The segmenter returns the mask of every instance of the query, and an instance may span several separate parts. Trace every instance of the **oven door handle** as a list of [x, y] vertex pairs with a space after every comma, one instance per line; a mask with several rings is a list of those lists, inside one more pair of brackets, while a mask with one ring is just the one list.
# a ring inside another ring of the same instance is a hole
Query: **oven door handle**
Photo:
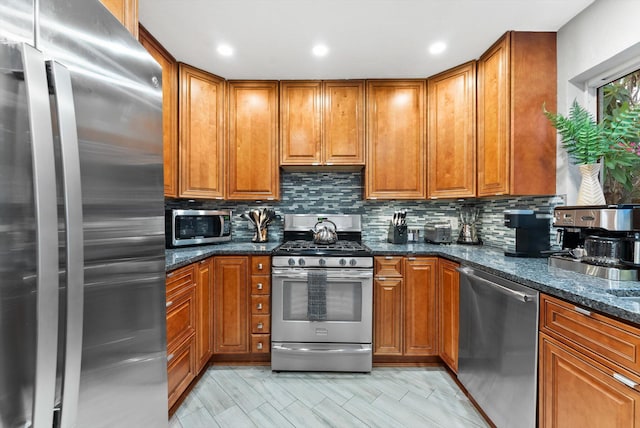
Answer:
[[273, 344], [273, 351], [283, 351], [288, 353], [301, 354], [317, 353], [330, 354], [335, 354], [339, 353], [344, 354], [354, 354], [369, 353], [371, 352], [371, 348], [367, 346], [356, 347], [342, 348], [313, 348], [313, 344], [307, 344], [307, 346], [303, 348], [292, 347], [279, 344]]
[[[345, 279], [349, 280], [356, 279], [368, 279], [373, 278], [373, 272], [357, 272], [359, 273], [348, 272], [346, 275], [344, 271], [337, 272], [327, 272], [327, 279]], [[308, 272], [295, 272], [297, 273], [282, 271], [273, 271], [272, 273], [273, 279], [308, 279]]]

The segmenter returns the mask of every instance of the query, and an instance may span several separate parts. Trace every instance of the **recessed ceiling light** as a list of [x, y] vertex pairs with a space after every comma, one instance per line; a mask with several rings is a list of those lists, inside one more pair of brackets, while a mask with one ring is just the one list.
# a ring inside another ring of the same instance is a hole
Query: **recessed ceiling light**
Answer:
[[229, 56], [233, 55], [234, 51], [232, 47], [226, 44], [222, 44], [217, 47], [217, 51], [220, 55], [225, 56]]
[[429, 46], [429, 52], [434, 55], [439, 54], [445, 51], [446, 49], [446, 44], [443, 42], [439, 41], [434, 43]]
[[318, 44], [313, 47], [312, 51], [313, 55], [320, 57], [326, 56], [328, 54], [329, 50], [327, 46], [322, 44]]

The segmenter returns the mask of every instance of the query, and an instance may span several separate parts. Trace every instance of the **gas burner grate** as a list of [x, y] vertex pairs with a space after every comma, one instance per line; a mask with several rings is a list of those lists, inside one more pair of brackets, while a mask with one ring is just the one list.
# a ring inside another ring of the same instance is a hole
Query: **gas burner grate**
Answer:
[[312, 251], [316, 250], [321, 251], [349, 252], [358, 251], [368, 251], [368, 248], [358, 242], [345, 240], [339, 240], [332, 244], [319, 244], [312, 241], [304, 240], [294, 240], [283, 243], [279, 248], [280, 250], [287, 251]]

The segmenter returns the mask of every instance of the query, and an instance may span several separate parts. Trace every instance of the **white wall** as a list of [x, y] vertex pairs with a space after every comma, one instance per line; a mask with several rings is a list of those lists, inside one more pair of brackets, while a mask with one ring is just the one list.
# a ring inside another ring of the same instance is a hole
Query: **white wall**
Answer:
[[[562, 27], [558, 32], [557, 39], [558, 71], [558, 112], [566, 114], [574, 99], [591, 110], [595, 114], [597, 110], [595, 96], [595, 83], [623, 71], [631, 71], [640, 68], [640, 0], [595, 0], [595, 2]], [[565, 151], [558, 147], [557, 158], [557, 194], [567, 195], [567, 205], [575, 205], [580, 178], [576, 167], [570, 164]]]

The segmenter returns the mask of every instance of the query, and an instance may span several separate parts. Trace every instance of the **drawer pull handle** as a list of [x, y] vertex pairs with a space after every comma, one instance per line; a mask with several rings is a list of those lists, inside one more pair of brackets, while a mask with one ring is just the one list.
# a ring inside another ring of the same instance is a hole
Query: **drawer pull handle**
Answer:
[[614, 379], [615, 379], [627, 386], [635, 390], [638, 390], [638, 383], [637, 383], [630, 379], [620, 374], [616, 373], [613, 374]]
[[591, 316], [592, 312], [577, 306], [574, 306], [574, 310], [577, 312], [586, 316]]
[[171, 354], [167, 355], [167, 361], [169, 362], [174, 358], [174, 354]]
[[259, 270], [263, 270], [263, 265], [262, 263], [258, 263], [257, 268]]
[[169, 278], [171, 277], [174, 276], [175, 272], [171, 272], [166, 275], [168, 279]]
[[257, 328], [258, 330], [262, 330], [263, 328], [263, 323], [261, 322], [257, 324]]
[[386, 277], [378, 277], [377, 279], [380, 281], [386, 281]]
[[392, 260], [393, 258], [393, 256], [385, 256], [384, 259], [387, 260]]
[[208, 260], [206, 259], [201, 261], [200, 260], [200, 264], [204, 264], [208, 262]]
[[257, 345], [257, 349], [260, 350], [264, 349], [263, 348], [263, 345], [260, 341]]
[[407, 260], [410, 261], [415, 261], [416, 259], [416, 257], [408, 257]]
[[173, 305], [173, 301], [168, 301], [167, 300], [166, 305], [167, 308]]
[[257, 310], [262, 310], [262, 303], [258, 303], [256, 306]]
[[262, 283], [258, 283], [257, 285], [257, 289], [260, 290], [264, 289], [263, 288], [263, 284]]

